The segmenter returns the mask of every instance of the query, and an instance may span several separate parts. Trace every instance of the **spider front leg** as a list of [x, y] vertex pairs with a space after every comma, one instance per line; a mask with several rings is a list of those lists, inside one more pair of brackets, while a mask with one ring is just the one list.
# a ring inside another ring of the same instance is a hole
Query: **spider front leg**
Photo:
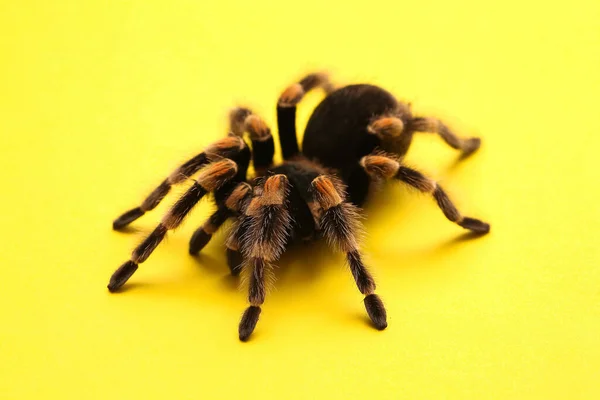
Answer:
[[116, 219], [113, 223], [113, 229], [118, 230], [123, 228], [157, 206], [169, 192], [172, 186], [183, 182], [198, 171], [202, 167], [210, 162], [220, 158], [232, 158], [247, 146], [242, 139], [234, 136], [230, 136], [222, 139], [209, 146], [201, 153], [186, 162], [179, 167], [166, 179], [143, 201], [141, 205], [126, 212]]
[[291, 233], [292, 221], [286, 202], [286, 197], [288, 181], [285, 175], [275, 175], [265, 179], [263, 188], [249, 203], [245, 210], [245, 215], [240, 219], [238, 227], [231, 233], [234, 237], [233, 241], [239, 246], [245, 261], [244, 268], [248, 274], [249, 291], [248, 298], [250, 305], [244, 312], [239, 325], [239, 339], [244, 342], [249, 338], [256, 326], [266, 294], [266, 276], [273, 270], [273, 263], [277, 261], [284, 250]]
[[326, 73], [313, 73], [304, 77], [298, 82], [287, 87], [280, 96], [277, 105], [277, 114], [280, 145], [282, 150], [283, 159], [287, 160], [291, 159], [300, 154], [297, 138], [296, 127], [296, 111], [297, 105], [302, 99], [307, 92], [317, 87], [322, 87], [328, 95], [335, 89], [328, 77]]
[[359, 250], [357, 236], [361, 228], [356, 207], [350, 203], [344, 201], [345, 196], [344, 191], [340, 184], [332, 177], [322, 175], [312, 180], [311, 189], [316, 202], [320, 207], [318, 214], [320, 228], [328, 242], [333, 246], [345, 253], [352, 274], [359, 290], [365, 296], [364, 302], [367, 313], [376, 328], [381, 331], [387, 327], [387, 316], [385, 308], [379, 296], [375, 294], [376, 283], [364, 264]]
[[167, 231], [177, 228], [199, 200], [209, 192], [213, 191], [235, 176], [237, 169], [236, 163], [229, 159], [225, 159], [220, 161], [212, 163], [202, 170], [198, 178], [188, 190], [172, 207], [163, 218], [161, 223], [155, 228], [153, 232], [136, 247], [133, 252], [130, 260], [127, 261], [113, 273], [108, 286], [109, 291], [113, 292], [120, 288], [135, 272], [138, 268], [139, 264], [144, 262], [166, 236]]
[[405, 166], [395, 159], [384, 155], [370, 155], [362, 158], [360, 162], [361, 165], [369, 175], [377, 179], [397, 179], [417, 189], [422, 192], [430, 194], [435, 200], [447, 219], [466, 229], [482, 234], [488, 233], [490, 229], [490, 225], [477, 219], [464, 216], [460, 213], [453, 203], [439, 184], [421, 173], [415, 170]]

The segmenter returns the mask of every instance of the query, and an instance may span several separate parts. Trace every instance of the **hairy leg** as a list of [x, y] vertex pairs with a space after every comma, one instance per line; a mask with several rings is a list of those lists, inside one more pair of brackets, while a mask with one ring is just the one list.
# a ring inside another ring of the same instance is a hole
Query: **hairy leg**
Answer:
[[134, 249], [130, 260], [126, 261], [112, 276], [108, 285], [109, 291], [113, 292], [120, 288], [133, 274], [137, 269], [139, 264], [144, 262], [162, 241], [166, 235], [167, 231], [177, 228], [192, 209], [205, 194], [216, 189], [236, 174], [237, 170], [236, 164], [228, 158], [220, 161], [209, 164], [200, 174], [198, 178], [185, 194], [179, 198], [179, 199], [165, 215], [160, 223], [151, 234], [147, 237]]
[[465, 216], [461, 214], [442, 188], [438, 183], [419, 172], [403, 165], [397, 159], [383, 155], [370, 155], [361, 158], [361, 165], [370, 176], [379, 179], [394, 179], [399, 180], [411, 186], [424, 193], [430, 194], [435, 200], [447, 219], [466, 229], [479, 233], [488, 233], [490, 229], [490, 225], [477, 219]]
[[184, 163], [174, 171], [157, 187], [148, 195], [141, 205], [126, 212], [116, 219], [113, 223], [113, 229], [117, 230], [123, 228], [157, 206], [169, 192], [172, 186], [183, 182], [188, 179], [199, 170], [210, 162], [222, 158], [232, 158], [246, 147], [245, 143], [241, 138], [233, 137], [226, 137], [216, 142], [209, 146], [201, 153]]
[[317, 214], [320, 219], [319, 225], [325, 237], [330, 244], [346, 254], [346, 258], [359, 291], [365, 296], [364, 302], [367, 313], [376, 328], [383, 331], [387, 326], [387, 317], [385, 308], [379, 296], [374, 293], [376, 288], [375, 281], [363, 262], [358, 243], [358, 235], [361, 228], [356, 207], [344, 201], [344, 190], [333, 177], [322, 175], [313, 180], [311, 185], [314, 197], [321, 210]]

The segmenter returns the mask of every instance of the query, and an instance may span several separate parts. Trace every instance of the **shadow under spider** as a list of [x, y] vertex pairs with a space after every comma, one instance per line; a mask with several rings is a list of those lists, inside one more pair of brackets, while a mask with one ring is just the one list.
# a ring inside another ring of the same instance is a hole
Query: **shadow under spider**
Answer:
[[462, 243], [477, 239], [489, 235], [486, 233], [481, 233], [470, 231], [469, 232], [465, 232], [442, 243], [440, 247], [443, 248], [450, 247]]
[[[288, 247], [279, 260], [273, 263], [275, 267], [273, 272], [276, 279], [275, 287], [277, 291], [284, 291], [288, 288], [311, 283], [321, 275], [321, 271], [329, 265], [337, 263], [342, 265], [346, 262], [342, 254], [336, 255], [322, 239], [308, 243], [294, 242]], [[217, 277], [219, 287], [232, 293], [246, 293], [246, 286], [241, 286], [241, 277], [231, 275], [225, 255], [225, 235], [216, 236], [209, 245], [214, 247], [207, 252], [201, 252], [195, 255], [185, 255], [193, 259], [194, 275]], [[182, 277], [165, 282], [153, 282], [137, 281], [129, 282], [117, 291], [117, 293], [125, 293], [131, 291], [144, 291], [152, 289], [165, 293], [178, 292], [179, 294], [194, 290], [194, 279]], [[217, 254], [213, 253], [215, 246]]]
[[145, 230], [131, 225], [127, 225], [127, 226], [118, 229], [114, 229], [114, 231], [123, 234], [137, 234], [147, 231]]

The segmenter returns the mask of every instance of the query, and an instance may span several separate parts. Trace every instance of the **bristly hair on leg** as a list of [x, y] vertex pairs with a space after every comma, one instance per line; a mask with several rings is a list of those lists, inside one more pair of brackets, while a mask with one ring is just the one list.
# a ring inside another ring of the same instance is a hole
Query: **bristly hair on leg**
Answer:
[[323, 72], [309, 74], [300, 80], [300, 81], [289, 86], [282, 92], [278, 101], [278, 106], [286, 108], [295, 107], [302, 99], [306, 93], [315, 88], [322, 87], [326, 93], [330, 93], [335, 90], [334, 85], [330, 82], [328, 74]]
[[147, 212], [153, 210], [167, 195], [170, 191], [172, 186], [182, 183], [210, 162], [225, 158], [233, 158], [245, 149], [248, 150], [244, 141], [240, 137], [231, 136], [219, 140], [210, 145], [201, 153], [188, 160], [177, 168], [150, 193], [144, 200], [141, 205], [126, 212], [113, 221], [113, 229], [118, 230], [122, 229], [126, 226], [142, 216]]
[[460, 137], [441, 121], [439, 119], [428, 117], [415, 117], [410, 120], [409, 123], [410, 130], [414, 132], [426, 132], [437, 133], [450, 147], [463, 151], [463, 158], [478, 150], [481, 144], [481, 139], [477, 137], [470, 137], [466, 138]]
[[239, 327], [239, 337], [241, 341], [247, 341], [254, 330], [258, 321], [261, 312], [261, 308], [257, 306], [249, 306], [245, 311], [242, 317]]
[[230, 123], [230, 131], [236, 136], [241, 137], [245, 132], [249, 133], [251, 140], [256, 141], [264, 141], [271, 137], [271, 133], [270, 129], [264, 120], [247, 108], [243, 107], [236, 107], [231, 110], [229, 115]]
[[195, 255], [207, 245], [211, 239], [213, 235], [233, 214], [230, 210], [225, 207], [219, 207], [204, 223], [204, 224], [195, 231], [190, 240], [189, 247], [189, 255]]
[[363, 218], [358, 207], [350, 203], [344, 201], [346, 196], [345, 191], [345, 187], [338, 179], [328, 175], [315, 178], [311, 185], [311, 191], [316, 201], [320, 206], [321, 210], [321, 217], [319, 223], [321, 229], [330, 245], [343, 252], [347, 252], [352, 251], [358, 248], [358, 240], [364, 236], [364, 231], [361, 221]]
[[[244, 259], [250, 262], [254, 259], [264, 259], [264, 275], [268, 288], [274, 283], [275, 279], [271, 262], [277, 260], [284, 251], [291, 232], [292, 219], [288, 209], [287, 200], [287, 195], [289, 191], [289, 184], [286, 175], [276, 175], [267, 178], [263, 177], [258, 179], [254, 197], [248, 202], [244, 210], [244, 215], [236, 225], [235, 229], [228, 243], [237, 242]], [[250, 282], [248, 275], [252, 269], [251, 265], [246, 264], [242, 267], [241, 284], [244, 285]]]
[[211, 239], [214, 233], [229, 219], [239, 214], [241, 209], [245, 206], [252, 192], [251, 186], [245, 182], [240, 182], [225, 196], [224, 204], [218, 205], [218, 209], [209, 217], [201, 227], [196, 230], [190, 240], [189, 249], [189, 253], [193, 255], [197, 254], [200, 250], [206, 246]]
[[239, 326], [239, 338], [243, 341], [247, 340], [255, 327], [260, 311], [260, 307], [264, 301], [266, 294], [270, 272], [273, 268], [273, 262], [277, 261], [279, 257], [284, 250], [291, 234], [292, 224], [292, 219], [288, 209], [287, 194], [289, 190], [287, 177], [281, 174], [271, 176], [260, 181], [261, 189], [257, 190], [245, 210], [245, 214], [240, 220], [233, 233], [234, 237], [229, 243], [239, 245], [245, 261], [243, 269], [245, 274], [244, 279], [248, 284], [249, 293], [248, 298], [250, 306], [244, 314]]
[[385, 115], [383, 116], [378, 116], [372, 119], [372, 122], [368, 125], [367, 130], [370, 133], [376, 135], [382, 139], [385, 139], [397, 137], [401, 135], [404, 129], [404, 125], [403, 121], [399, 118], [393, 115]]
[[360, 164], [369, 175], [376, 179], [395, 179], [403, 182], [423, 193], [427, 193], [433, 197], [447, 219], [464, 228], [480, 234], [488, 233], [490, 229], [490, 225], [477, 219], [463, 216], [459, 211], [439, 184], [435, 181], [417, 170], [408, 167], [402, 164], [393, 158], [380, 154], [375, 155], [369, 155], [362, 158]]
[[223, 160], [212, 163], [205, 167], [189, 189], [176, 201], [163, 217], [162, 221], [157, 226], [133, 251], [130, 260], [117, 269], [110, 279], [108, 286], [109, 291], [114, 292], [120, 288], [133, 274], [137, 269], [137, 265], [143, 263], [163, 240], [169, 230], [173, 230], [177, 228], [192, 209], [206, 194], [218, 188], [232, 178], [233, 178], [237, 171], [237, 164], [228, 158]]
[[230, 135], [242, 137], [245, 132], [248, 132], [252, 142], [252, 162], [257, 175], [264, 175], [272, 164], [275, 149], [274, 142], [270, 129], [264, 120], [247, 108], [242, 107], [238, 107], [230, 111]]
[[242, 251], [246, 258], [260, 257], [271, 261], [279, 258], [289, 238], [292, 219], [287, 206], [288, 181], [285, 175], [276, 175], [265, 179], [261, 185], [262, 189], [257, 191], [258, 195], [254, 196], [250, 201], [245, 211], [245, 216], [241, 224], [246, 227], [240, 241]]
[[385, 308], [378, 296], [374, 294], [376, 287], [375, 281], [363, 262], [357, 237], [361, 227], [358, 218], [358, 213], [356, 207], [344, 201], [344, 194], [342, 188], [337, 186], [332, 178], [324, 174], [314, 179], [311, 184], [313, 197], [322, 209], [320, 224], [323, 233], [328, 242], [346, 254], [346, 258], [353, 277], [360, 292], [365, 296], [364, 303], [368, 314], [376, 328], [380, 330], [387, 328]]
[[238, 276], [242, 270], [244, 265], [244, 257], [240, 250], [240, 244], [239, 242], [244, 232], [244, 228], [241, 223], [244, 217], [240, 216], [233, 223], [227, 235], [226, 244], [226, 252], [227, 264], [233, 276]]

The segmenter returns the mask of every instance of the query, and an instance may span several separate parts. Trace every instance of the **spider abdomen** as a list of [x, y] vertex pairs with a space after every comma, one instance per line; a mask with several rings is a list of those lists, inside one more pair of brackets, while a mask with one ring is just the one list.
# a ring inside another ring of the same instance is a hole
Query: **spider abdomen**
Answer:
[[309, 120], [304, 134], [302, 150], [303, 154], [310, 159], [316, 160], [326, 167], [339, 169], [343, 170], [358, 163], [361, 157], [371, 153], [379, 144], [379, 139], [368, 132], [367, 128], [373, 117], [393, 112], [398, 108], [398, 102], [392, 94], [379, 87], [366, 84], [357, 84], [343, 87], [329, 94], [315, 109]]

